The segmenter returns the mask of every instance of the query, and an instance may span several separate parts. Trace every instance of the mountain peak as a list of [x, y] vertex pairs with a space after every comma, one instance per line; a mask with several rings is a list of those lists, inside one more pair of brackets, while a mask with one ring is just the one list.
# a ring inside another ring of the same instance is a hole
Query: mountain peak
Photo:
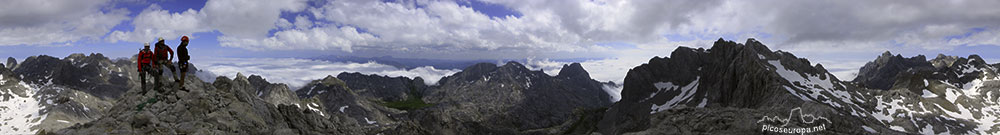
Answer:
[[490, 63], [477, 63], [462, 70], [462, 71], [475, 72], [487, 72], [491, 71], [496, 70], [497, 66], [496, 64]]
[[909, 58], [905, 58], [898, 54], [894, 56], [888, 51], [886, 51], [875, 60], [867, 63], [860, 69], [857, 77], [852, 81], [857, 82], [863, 86], [871, 88], [887, 90], [892, 87], [897, 74], [902, 71], [905, 71], [911, 68], [935, 68], [932, 64], [926, 60], [925, 56], [919, 55]]
[[935, 68], [939, 68], [948, 67], [952, 66], [959, 58], [958, 56], [947, 56], [943, 54], [938, 54], [934, 59], [930, 60], [930, 61]]
[[240, 72], [238, 72], [234, 79], [235, 80], [247, 80], [248, 78]]
[[588, 72], [584, 69], [580, 63], [573, 63], [571, 64], [564, 64], [562, 68], [558, 74], [557, 77], [558, 77], [581, 78], [590, 79], [590, 76]]
[[968, 58], [969, 64], [978, 65], [985, 65], [987, 64], [984, 59], [979, 56], [980, 55], [973, 54], [971, 55], [969, 55]]
[[6, 65], [6, 67], [12, 70], [17, 66], [17, 62], [15, 58], [11, 57], [8, 57]]
[[890, 51], [886, 51], [882, 53], [879, 57], [879, 58], [884, 57], [892, 57], [893, 56], [891, 52]]
[[346, 86], [344, 81], [341, 80], [331, 75], [329, 75], [327, 76], [321, 80], [321, 84], [328, 86], [338, 86], [342, 85]]
[[518, 62], [514, 61], [508, 61], [508, 62], [503, 65], [504, 66], [499, 67], [499, 68], [515, 70], [527, 70], [527, 68], [525, 66]]

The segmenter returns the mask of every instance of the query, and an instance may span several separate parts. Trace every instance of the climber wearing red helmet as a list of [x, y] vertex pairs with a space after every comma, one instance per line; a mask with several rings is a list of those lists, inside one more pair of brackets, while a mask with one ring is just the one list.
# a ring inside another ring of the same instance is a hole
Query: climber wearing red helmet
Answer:
[[179, 58], [178, 65], [180, 68], [180, 80], [178, 81], [181, 90], [187, 91], [185, 87], [183, 87], [187, 71], [190, 63], [189, 64], [190, 57], [188, 53], [188, 49], [186, 48], [189, 42], [188, 37], [184, 35], [181, 39], [181, 44], [177, 47], [178, 57]]

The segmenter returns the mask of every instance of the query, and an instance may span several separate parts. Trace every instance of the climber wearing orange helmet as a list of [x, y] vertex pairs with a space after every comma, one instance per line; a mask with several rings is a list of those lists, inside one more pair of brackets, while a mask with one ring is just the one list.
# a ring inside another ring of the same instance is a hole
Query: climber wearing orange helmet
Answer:
[[179, 58], [178, 65], [180, 68], [180, 80], [178, 81], [181, 90], [187, 91], [185, 87], [183, 87], [185, 79], [189, 64], [188, 62], [190, 59], [187, 48], [186, 48], [189, 42], [188, 36], [184, 36], [181, 38], [181, 42], [179, 46], [177, 47], [178, 57]]

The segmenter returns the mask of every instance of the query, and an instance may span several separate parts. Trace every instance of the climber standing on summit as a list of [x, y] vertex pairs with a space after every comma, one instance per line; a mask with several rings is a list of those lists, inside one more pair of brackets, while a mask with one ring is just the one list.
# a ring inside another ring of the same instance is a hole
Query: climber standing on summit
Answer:
[[[159, 88], [163, 85], [160, 80], [162, 76], [163, 71], [161, 66], [165, 66], [169, 68], [173, 77], [175, 81], [179, 81], [176, 75], [176, 70], [171, 61], [172, 61], [174, 53], [164, 42], [164, 38], [160, 37], [155, 45], [154, 58], [154, 62], [153, 67], [156, 67], [152, 70], [158, 72], [154, 78], [154, 89], [159, 91], [163, 91]], [[166, 54], [169, 53], [169, 56]]]
[[149, 49], [150, 45], [148, 42], [144, 44], [144, 48], [139, 50], [137, 61], [138, 65], [138, 71], [140, 79], [141, 87], [141, 93], [145, 94], [145, 93], [148, 89], [147, 90], [146, 79], [146, 74], [152, 74], [148, 72], [150, 72], [153, 56], [153, 52]]
[[183, 36], [181, 39], [181, 43], [180, 44], [177, 48], [178, 58], [178, 65], [180, 69], [180, 80], [178, 80], [180, 90], [187, 91], [187, 90], [184, 86], [184, 82], [187, 72], [189, 64], [188, 62], [190, 59], [187, 48], [186, 48], [189, 42], [189, 40], [187, 36]]

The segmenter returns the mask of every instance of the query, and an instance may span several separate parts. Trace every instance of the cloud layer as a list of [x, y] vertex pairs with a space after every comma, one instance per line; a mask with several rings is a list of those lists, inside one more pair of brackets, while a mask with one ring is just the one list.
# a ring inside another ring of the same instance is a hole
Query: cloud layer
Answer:
[[[97, 0], [89, 1], [56, 0], [52, 1], [14, 1], [5, 3], [0, 13], [0, 45], [45, 44], [72, 42], [88, 39], [103, 39], [110, 42], [144, 42], [156, 37], [174, 38], [197, 33], [218, 32], [218, 45], [252, 50], [324, 50], [337, 53], [372, 56], [389, 54], [405, 57], [440, 58], [454, 59], [557, 58], [591, 57], [612, 58], [637, 51], [661, 51], [679, 46], [696, 46], [684, 42], [713, 40], [719, 37], [727, 37], [734, 40], [755, 37], [777, 49], [803, 53], [827, 53], [850, 52], [879, 53], [885, 50], [903, 50], [913, 48], [925, 50], [953, 49], [958, 46], [1000, 45], [1000, 7], [1000, 1], [980, 0], [902, 1], [802, 1], [768, 0], [759, 1], [713, 0], [692, 1], [684, 0], [579, 0], [557, 1], [483, 0], [413, 0], [387, 1], [353, 0], [288, 0], [266, 1], [238, 0], [207, 0], [202, 7], [192, 7], [186, 10], [166, 10], [155, 4], [142, 5], [141, 11], [130, 11], [117, 7], [122, 1]], [[498, 7], [502, 12], [487, 10], [486, 6]], [[112, 29], [119, 24], [133, 26]], [[608, 47], [607, 43], [616, 43], [622, 46]]]
[[113, 7], [108, 7], [110, 4], [108, 0], [46, 0], [42, 1], [28, 0], [16, 0], [14, 1], [4, 1], [0, 6], [0, 46], [13, 45], [51, 45], [59, 43], [66, 43], [87, 40], [95, 40], [99, 39], [110, 31], [114, 26], [119, 24], [123, 21], [129, 19], [127, 15], [130, 11]]
[[423, 78], [426, 84], [431, 85], [436, 85], [437, 81], [444, 77], [458, 72], [458, 70], [450, 70], [436, 69], [432, 67], [420, 67], [408, 70], [377, 63], [373, 62], [363, 63], [335, 63], [323, 61], [288, 58], [207, 58], [193, 60], [192, 63], [196, 63], [200, 70], [207, 71], [217, 75], [227, 76], [232, 78], [238, 73], [242, 73], [246, 75], [259, 75], [271, 82], [276, 83], [285, 83], [294, 88], [300, 87], [313, 80], [321, 79], [329, 75], [336, 76], [342, 72], [358, 72], [364, 74], [374, 74], [395, 77], [399, 76], [412, 78], [419, 77]]
[[[747, 1], [733, 0], [576, 0], [554, 1], [492, 0], [409, 0], [387, 1], [355, 0], [284, 0], [264, 1], [242, 0], [207, 0], [202, 7], [165, 9], [157, 3], [136, 2], [141, 6], [130, 8], [120, 7], [124, 1], [106, 0], [49, 0], [45, 1], [10, 1], [0, 6], [0, 45], [55, 45], [97, 40], [112, 42], [147, 42], [156, 37], [171, 39], [198, 33], [215, 33], [218, 46], [258, 51], [288, 51], [318, 50], [326, 54], [456, 59], [507, 59], [536, 58], [535, 69], [544, 69], [552, 75], [563, 63], [545, 62], [545, 58], [602, 58], [582, 63], [598, 80], [620, 82], [628, 68], [636, 66], [655, 56], [666, 56], [677, 46], [707, 47], [720, 36], [737, 41], [752, 37], [765, 43], [773, 50], [785, 50], [822, 63], [844, 79], [849, 78], [851, 71], [885, 50], [891, 50], [895, 53], [933, 52], [965, 47], [1000, 45], [1000, 13], [1000, 1], [985, 0], [889, 1], [844, 0], [840, 1], [798, 1], [776, 0]], [[484, 7], [495, 7], [503, 12], [489, 10]], [[853, 57], [845, 61], [840, 57]]]

